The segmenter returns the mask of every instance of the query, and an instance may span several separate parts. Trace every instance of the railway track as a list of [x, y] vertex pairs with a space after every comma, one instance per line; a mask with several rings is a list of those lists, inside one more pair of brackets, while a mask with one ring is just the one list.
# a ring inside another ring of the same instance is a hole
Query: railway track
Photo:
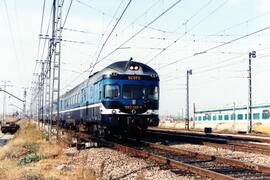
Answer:
[[98, 139], [90, 135], [80, 133], [75, 137], [83, 139], [84, 143], [87, 138], [91, 139], [92, 143], [93, 144], [97, 143], [103, 146], [107, 146], [116, 150], [126, 153], [130, 154], [137, 157], [144, 158], [157, 162], [157, 163], [169, 166], [174, 172], [189, 173], [197, 175], [206, 178], [226, 180], [229, 179], [270, 179], [270, 167], [246, 163], [240, 161], [202, 154], [170, 147], [149, 142], [144, 141], [140, 142], [135, 140], [129, 139], [120, 142], [114, 139], [109, 141]]
[[229, 139], [213, 136], [202, 136], [191, 134], [184, 133], [184, 134], [179, 133], [175, 132], [166, 131], [160, 130], [162, 131], [156, 130], [147, 130], [145, 136], [148, 137], [154, 138], [160, 140], [172, 140], [180, 142], [185, 142], [193, 144], [201, 144], [214, 147], [217, 148], [229, 149], [229, 150], [246, 152], [262, 154], [266, 155], [270, 155], [270, 144], [264, 143], [260, 143], [252, 141], [235, 139]]
[[176, 129], [162, 128], [152, 127], [148, 129], [151, 131], [153, 131], [168, 132], [173, 133], [185, 135], [190, 135], [203, 137], [207, 137], [220, 138], [229, 140], [248, 141], [258, 142], [263, 143], [270, 143], [270, 135], [266, 135], [250, 134], [231, 134], [213, 133], [206, 133], [199, 131], [189, 131], [181, 129]]

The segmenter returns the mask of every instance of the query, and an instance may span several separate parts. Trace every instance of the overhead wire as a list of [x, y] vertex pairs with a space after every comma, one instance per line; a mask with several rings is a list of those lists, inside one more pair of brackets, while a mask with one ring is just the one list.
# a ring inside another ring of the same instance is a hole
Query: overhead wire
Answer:
[[160, 67], [156, 68], [159, 70], [174, 64], [179, 62], [185, 60], [192, 58], [192, 57], [207, 53], [208, 52], [214, 49], [216, 49], [226, 45], [242, 39], [253, 35], [266, 30], [270, 29], [270, 26], [268, 26], [266, 27], [261, 29], [245, 35], [238, 38], [236, 38], [232, 40], [228, 41], [217, 46], [212, 47], [202, 51], [197, 52], [192, 55], [187, 56], [180, 59], [164, 65]]
[[[97, 12], [103, 14], [101, 15], [105, 15], [109, 17], [113, 17], [113, 16], [105, 12], [90, 5], [86, 3], [81, 1], [82, 0], [76, 0], [77, 2], [85, 6], [86, 7], [87, 7], [96, 11]], [[151, 29], [159, 32], [174, 33], [169, 31], [168, 31], [154, 27], [149, 26], [146, 28]], [[145, 26], [141, 24], [140, 24], [133, 24], [136, 25], [143, 27]], [[114, 19], [117, 20], [117, 18]]]
[[172, 5], [168, 8], [155, 18], [151, 21], [138, 31], [125, 41], [119, 45], [119, 46], [109, 53], [102, 58], [98, 61], [97, 62], [96, 64], [100, 63], [102, 61], [106, 58], [113, 54], [113, 53], [119, 49], [124, 45], [127, 43], [139, 34], [145, 29], [155, 22], [156, 21], [161, 17], [172, 9], [183, 0], [179, 0], [177, 1]]
[[[154, 3], [148, 8], [140, 15], [138, 16], [130, 23], [124, 28], [121, 30], [121, 34], [122, 33], [126, 30], [131, 26], [135, 24], [135, 22], [136, 22], [147, 13], [152, 9], [158, 4], [159, 4], [160, 0], [158, 0]], [[153, 29], [155, 30], [165, 32], [159, 29]], [[149, 27], [150, 29], [153, 27]]]
[[[43, 0], [42, 14], [41, 17], [40, 32], [39, 36], [43, 35], [42, 34], [43, 29], [44, 17], [45, 10], [46, 0]], [[41, 42], [41, 38], [39, 38], [38, 44], [37, 59], [39, 59], [40, 48]]]
[[[73, 0], [71, 0], [66, 14], [62, 25], [61, 30], [62, 31], [65, 26], [68, 16], [70, 12], [71, 7], [73, 2]], [[63, 0], [63, 4], [64, 2], [64, 0]]]
[[252, 17], [239, 23], [237, 23], [226, 28], [218, 31], [216, 33], [210, 34], [210, 36], [213, 35], [226, 31], [227, 31], [234, 28], [244, 24], [246, 23], [262, 17], [267, 15], [270, 14], [270, 11], [268, 11], [264, 13], [257, 16]]
[[260, 29], [251, 33], [245, 35], [238, 38], [236, 38], [221, 44], [207, 49], [200, 52], [194, 54], [194, 56], [199, 55], [204, 53], [208, 53], [207, 52], [212, 50], [226, 45], [242, 39], [253, 35], [266, 30], [270, 29], [270, 26], [267, 26], [267, 27]]
[[[184, 37], [192, 30], [204, 21], [218, 10], [225, 5], [228, 1], [229, 0], [225, 0], [225, 1], [212, 11], [206, 16], [204, 17], [197, 23], [191, 28], [179, 37], [173, 41], [159, 52], [152, 57], [151, 59], [146, 62], [146, 64], [148, 64], [153, 61], [153, 60], [159, 56], [169, 48], [179, 41], [181, 39]], [[175, 29], [177, 30], [182, 27], [186, 25], [188, 25], [186, 24], [195, 17], [205, 8], [213, 1], [211, 0], [210, 0], [198, 10], [189, 18], [183, 23], [178, 27]]]
[[119, 23], [125, 13], [129, 6], [132, 1], [133, 0], [129, 0], [129, 1], [123, 11], [115, 24], [109, 34], [106, 39], [102, 45], [102, 46], [99, 52], [98, 53], [97, 57], [94, 63], [90, 72], [90, 76], [92, 72], [95, 66], [95, 65], [99, 60], [99, 58], [107, 42], [115, 29]]
[[[12, 29], [11, 20], [9, 15], [8, 8], [6, 1], [7, 0], [3, 0], [4, 2], [5, 9], [7, 18], [9, 32], [11, 37], [11, 43], [13, 47], [14, 51], [14, 55], [15, 59], [18, 63], [18, 66], [17, 66], [19, 74], [23, 74], [21, 72], [20, 64], [21, 65], [19, 57], [18, 59], [18, 54], [15, 41], [14, 34]], [[22, 83], [23, 81], [23, 79], [22, 81], [21, 76], [18, 77], [21, 79]]]
[[[108, 54], [94, 64], [93, 66], [95, 66], [106, 58], [112, 54], [120, 48], [125, 44], [135, 37], [145, 29], [148, 27], [161, 17], [173, 8], [179, 3], [183, 0], [179, 0], [177, 1], [168, 8], [155, 18], [142, 28], [138, 31], [125, 41], [119, 46]], [[69, 86], [72, 83], [83, 74], [81, 74], [76, 77], [69, 83], [65, 86]], [[92, 67], [88, 68], [83, 72], [86, 72], [90, 70], [91, 68]], [[80, 0], [75, 0], [78, 1]]]
[[[123, 3], [123, 0], [122, 0], [118, 6], [114, 14], [111, 18], [111, 20], [106, 27], [103, 33], [102, 32], [102, 37], [101, 37], [97, 46], [98, 48], [103, 38], [103, 36], [106, 32], [108, 28], [111, 24], [113, 20], [116, 16], [116, 15], [120, 8], [122, 3]], [[65, 89], [68, 85], [69, 87], [69, 84], [74, 82], [74, 80], [75, 80], [81, 76], [92, 68], [93, 69], [91, 65], [90, 66], [87, 70], [82, 71], [84, 72], [80, 74], [76, 77], [69, 83], [62, 89]], [[114, 27], [111, 31], [111, 32], [108, 36], [106, 40], [108, 40], [112, 33], [115, 28], [119, 22], [122, 17], [119, 20], [117, 17], [117, 22]], [[123, 15], [131, 2], [130, 0], [126, 7], [124, 11], [123, 11], [121, 16], [123, 16]], [[80, 32], [86, 33], [88, 31], [78, 31]], [[81, 3], [81, 1], [77, 0], [76, 1]], [[105, 44], [103, 43], [104, 44], [103, 48], [104, 48]], [[101, 54], [102, 49], [100, 52]], [[90, 6], [91, 8], [93, 7], [91, 6]], [[72, 30], [74, 30], [73, 28]], [[79, 30], [75, 30], [77, 31]], [[73, 42], [75, 42], [74, 40]]]

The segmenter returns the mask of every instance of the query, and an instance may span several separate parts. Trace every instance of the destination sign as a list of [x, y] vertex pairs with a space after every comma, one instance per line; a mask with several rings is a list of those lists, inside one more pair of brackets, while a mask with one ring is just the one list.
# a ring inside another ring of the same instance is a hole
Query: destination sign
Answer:
[[139, 76], [128, 76], [128, 80], [141, 80], [141, 77]]

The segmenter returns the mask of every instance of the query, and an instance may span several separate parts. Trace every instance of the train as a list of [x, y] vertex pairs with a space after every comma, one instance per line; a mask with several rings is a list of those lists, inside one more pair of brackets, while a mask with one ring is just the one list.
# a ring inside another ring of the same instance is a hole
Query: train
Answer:
[[149, 126], [158, 126], [159, 122], [159, 117], [158, 113], [159, 107], [159, 77], [157, 72], [146, 64], [145, 64], [131, 60], [127, 61], [119, 61], [111, 64], [92, 75], [87, 79], [64, 94], [60, 96], [59, 105], [59, 111], [60, 125], [66, 128], [70, 127], [77, 128], [82, 127], [95, 135], [103, 137], [110, 134], [134, 134], [138, 136], [142, 135]]
[[[194, 114], [194, 118], [193, 125], [195, 128], [202, 129], [206, 127], [211, 127], [215, 131], [241, 132], [245, 132], [250, 124], [248, 116], [248, 111], [247, 106], [236, 106], [232, 107], [222, 108], [203, 110], [196, 110]], [[270, 133], [270, 104], [263, 104], [259, 105], [254, 105], [251, 107], [252, 111], [251, 120], [252, 118], [252, 131], [260, 133]]]

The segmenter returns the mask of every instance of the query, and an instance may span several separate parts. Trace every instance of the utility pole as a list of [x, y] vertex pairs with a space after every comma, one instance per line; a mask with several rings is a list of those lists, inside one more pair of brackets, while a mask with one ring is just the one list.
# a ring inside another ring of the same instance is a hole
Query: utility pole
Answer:
[[23, 100], [24, 100], [23, 104], [23, 108], [22, 113], [23, 111], [23, 117], [26, 118], [26, 104], [27, 92], [27, 88], [23, 87], [24, 91], [23, 92]]
[[247, 126], [247, 134], [252, 132], [252, 82], [251, 65], [251, 60], [252, 58], [256, 58], [256, 51], [251, 51], [253, 52], [249, 52], [249, 64], [248, 75], [249, 73], [248, 78], [248, 83], [249, 81], [248, 86], [249, 86], [248, 91], [248, 114], [247, 121], [248, 119]]
[[236, 128], [235, 129], [236, 123], [235, 125], [236, 122], [236, 116], [235, 109], [236, 105], [234, 101], [233, 103], [233, 129], [235, 132]]
[[[62, 36], [61, 38], [62, 26], [62, 11], [63, 3], [64, 1], [60, 2], [60, 0], [54, 0], [53, 3], [53, 16], [52, 33], [52, 37], [51, 41], [52, 45], [52, 53], [53, 53], [51, 57], [53, 57], [52, 75], [51, 97], [50, 118], [50, 123], [52, 123], [54, 116], [54, 110], [56, 111], [55, 114], [57, 136], [57, 138], [59, 137], [60, 119], [59, 113], [60, 107], [59, 108], [60, 100], [60, 74], [61, 54], [61, 44]], [[50, 133], [51, 129], [49, 132]]]
[[42, 127], [43, 129], [45, 125], [44, 118], [44, 89], [45, 75], [44, 68], [46, 60], [37, 60], [37, 63], [41, 63], [41, 70], [39, 84], [39, 88], [38, 92], [39, 90], [38, 96], [39, 94], [39, 108], [40, 110], [39, 121], [43, 122], [42, 123]]
[[185, 129], [189, 130], [189, 75], [192, 75], [192, 70], [190, 69], [191, 70], [187, 70], [187, 75], [186, 73], [187, 77], [186, 92], [186, 114], [185, 125]]
[[[2, 114], [3, 118], [2, 116], [2, 122], [6, 121], [5, 120], [6, 108], [6, 93], [3, 93], [3, 116]], [[4, 89], [5, 92], [7, 88], [8, 87], [12, 87], [12, 85], [8, 83], [10, 83], [10, 81], [5, 80], [3, 81], [4, 80], [0, 81], [4, 84], [2, 85]]]
[[40, 109], [41, 105], [41, 93], [40, 95], [41, 91], [41, 75], [39, 75], [38, 78], [38, 87], [37, 94], [38, 98], [37, 96], [38, 100], [37, 109], [38, 116], [37, 117], [39, 118], [37, 118], [39, 126], [40, 128], [40, 124], [41, 120], [40, 122], [41, 118], [41, 107]]
[[196, 114], [195, 116], [196, 110], [195, 103], [193, 103], [193, 129], [195, 129], [195, 122]]

